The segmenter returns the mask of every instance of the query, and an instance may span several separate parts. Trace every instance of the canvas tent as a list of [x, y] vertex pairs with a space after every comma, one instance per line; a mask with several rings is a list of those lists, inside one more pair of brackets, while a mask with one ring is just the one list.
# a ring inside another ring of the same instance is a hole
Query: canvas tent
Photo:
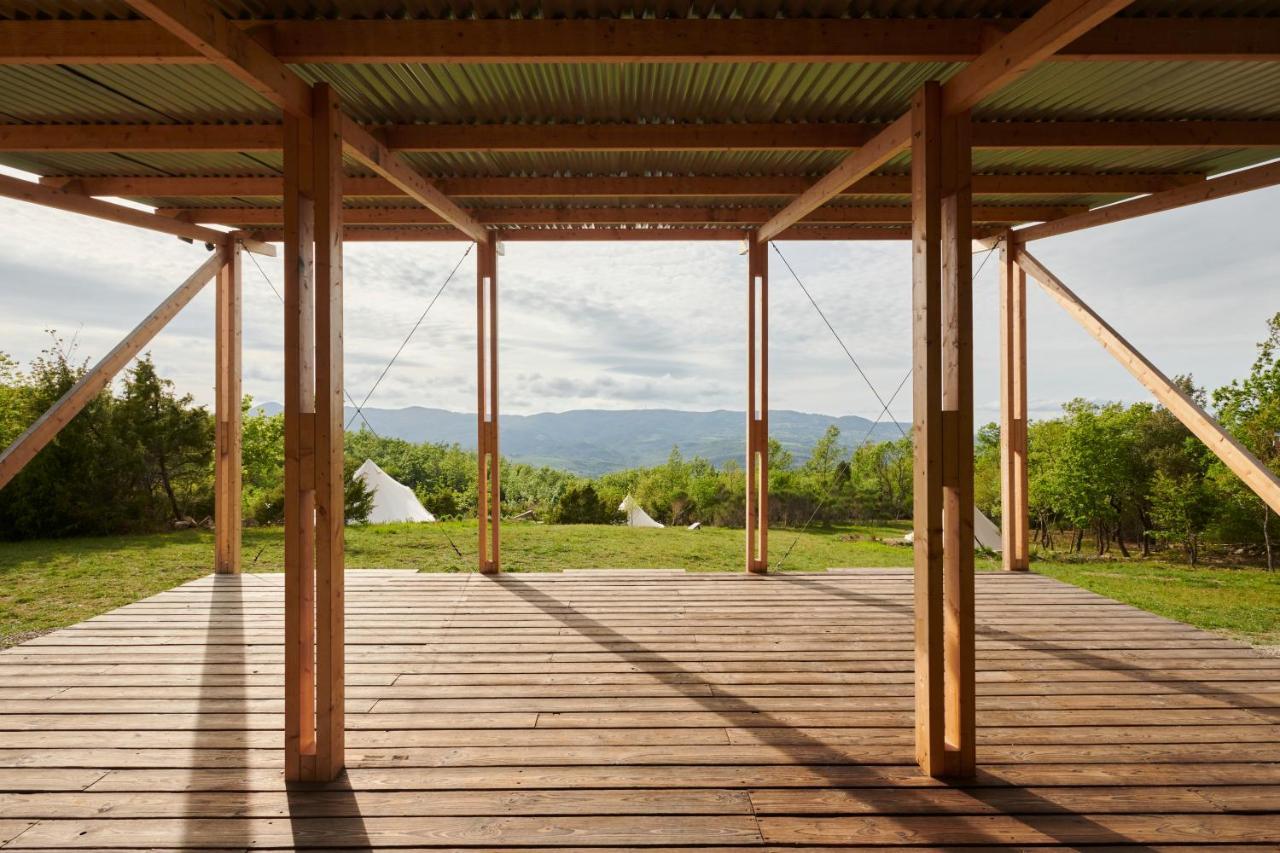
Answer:
[[[974, 516], [974, 530], [975, 546], [996, 552], [1001, 552], [1003, 548], [1002, 534], [1000, 528], [980, 510], [975, 507]], [[914, 541], [914, 531], [907, 533], [902, 540], [909, 543]]]
[[367, 520], [371, 523], [412, 522], [435, 522], [435, 518], [419, 501], [411, 489], [393, 478], [370, 459], [366, 459], [353, 475], [362, 480], [373, 495], [373, 507]]
[[663, 528], [664, 525], [656, 521], [647, 514], [630, 493], [619, 506], [618, 510], [627, 514], [627, 525], [632, 527]]

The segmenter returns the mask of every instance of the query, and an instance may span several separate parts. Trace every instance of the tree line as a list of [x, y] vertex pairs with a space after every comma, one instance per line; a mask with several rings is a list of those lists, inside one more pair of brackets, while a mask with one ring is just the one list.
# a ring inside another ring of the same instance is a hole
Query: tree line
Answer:
[[[1274, 567], [1275, 515], [1163, 406], [1074, 400], [1057, 417], [1034, 421], [1028, 428], [1029, 495], [1035, 541], [1043, 549], [1151, 554], [1157, 548], [1176, 547], [1194, 564], [1208, 542], [1261, 554]], [[213, 508], [213, 417], [157, 374], [150, 358], [141, 358], [127, 371], [120, 391], [104, 390], [0, 495], [0, 538], [150, 531], [207, 517]], [[684, 457], [677, 446], [664, 463], [586, 478], [561, 470], [501, 459], [502, 513], [556, 523], [610, 523], [621, 519], [617, 506], [629, 492], [656, 519], [668, 525], [743, 525], [745, 486], [742, 464]], [[839, 430], [831, 425], [804, 459], [797, 459], [774, 439], [769, 442], [770, 521], [791, 526], [910, 518], [912, 508], [913, 459], [910, 439], [863, 444], [849, 453], [841, 448]], [[457, 446], [380, 437], [365, 429], [346, 437], [349, 519], [367, 517], [370, 496], [350, 474], [368, 457], [410, 488], [438, 518], [474, 517], [476, 502], [476, 454]], [[1280, 320], [1276, 314], [1248, 375], [1208, 393], [1187, 377], [1177, 379], [1184, 392], [1212, 410], [1228, 431], [1273, 470], [1280, 469]], [[82, 375], [58, 341], [23, 373], [12, 359], [0, 355], [0, 444], [6, 445]], [[252, 523], [279, 523], [283, 513], [283, 417], [254, 413], [246, 399], [243, 437], [245, 517]], [[1000, 521], [999, 427], [987, 423], [975, 438], [975, 488], [978, 509]]]

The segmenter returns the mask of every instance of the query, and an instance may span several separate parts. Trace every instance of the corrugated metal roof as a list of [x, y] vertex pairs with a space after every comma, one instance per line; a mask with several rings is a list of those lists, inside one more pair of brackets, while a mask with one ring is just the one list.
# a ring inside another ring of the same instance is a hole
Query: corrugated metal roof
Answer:
[[[214, 0], [214, 5], [231, 17], [245, 19], [382, 19], [551, 18], [694, 18], [727, 17], [767, 18], [778, 17], [894, 17], [898, 18], [1029, 17], [1045, 0], [795, 0], [786, 4], [771, 0], [739, 0], [722, 4], [709, 0], [668, 0], [644, 2], [637, 0], [593, 0], [589, 4], [576, 0], [347, 0], [333, 0], [319, 5], [309, 0]], [[1280, 14], [1280, 4], [1274, 0], [1137, 0], [1119, 14], [1126, 16], [1252, 16]], [[90, 19], [114, 19], [138, 17], [124, 0], [7, 0], [0, 8], [0, 17], [46, 17]]]
[[[505, 124], [621, 122], [882, 122], [901, 116], [921, 82], [949, 77], [961, 66], [941, 63], [623, 64], [409, 64], [297, 66], [303, 78], [333, 83], [352, 117], [370, 123]], [[983, 120], [1081, 120], [1280, 119], [1280, 62], [1065, 62], [1044, 64], [983, 103], [974, 115]], [[237, 80], [210, 65], [0, 66], [0, 123], [179, 123], [279, 121], [279, 111]], [[1043, 4], [1037, 0], [814, 0], [782, 5], [749, 0], [721, 6], [705, 0], [684, 3], [550, 2], [343, 0], [317, 5], [307, 0], [219, 0], [218, 7], [237, 18], [666, 17], [1027, 17]], [[840, 151], [419, 152], [405, 155], [423, 174], [445, 176], [560, 175], [822, 175], [843, 158]], [[1220, 172], [1280, 156], [1280, 143], [1273, 149], [1209, 149], [1175, 148], [976, 150], [975, 170], [995, 172]], [[0, 163], [43, 174], [82, 175], [279, 175], [280, 154], [220, 152], [100, 154], [12, 152], [0, 154]], [[119, 0], [0, 0], [0, 18], [103, 18], [136, 16]], [[1124, 11], [1128, 15], [1280, 15], [1280, 0], [1140, 0]], [[162, 198], [161, 205], [238, 206], [274, 202]], [[1045, 197], [1045, 203], [1100, 203], [1110, 196]], [[901, 171], [908, 162], [903, 155], [886, 168]], [[1021, 204], [1032, 203], [1025, 196], [996, 199]]]

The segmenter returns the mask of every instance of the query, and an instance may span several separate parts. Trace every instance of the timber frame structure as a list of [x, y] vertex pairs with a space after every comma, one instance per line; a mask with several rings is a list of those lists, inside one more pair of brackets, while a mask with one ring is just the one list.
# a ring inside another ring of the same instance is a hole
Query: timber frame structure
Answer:
[[[1280, 3], [1181, 3], [1158, 0], [1006, 0], [957, 4], [892, 3], [902, 17], [874, 16], [874, 4], [777, 10], [748, 3], [719, 19], [695, 9], [579, 7], [543, 0], [514, 17], [465, 4], [449, 18], [369, 18], [338, 0], [329, 19], [284, 1], [161, 0], [0, 2], [0, 164], [38, 174], [39, 184], [0, 176], [0, 194], [206, 243], [212, 253], [176, 291], [0, 458], [0, 488], [210, 280], [217, 278], [217, 573], [239, 572], [241, 252], [284, 253], [286, 390], [285, 767], [289, 780], [333, 780], [344, 768], [342, 244], [346, 241], [472, 240], [477, 244], [477, 349], [481, 572], [500, 571], [497, 356], [500, 241], [523, 240], [747, 240], [747, 572], [765, 574], [768, 566], [768, 242], [775, 240], [907, 240], [912, 247], [915, 536], [914, 606], [916, 758], [929, 776], [971, 777], [976, 771], [974, 670], [972, 241], [1001, 250], [1001, 361], [1005, 568], [1028, 569], [1025, 277], [1029, 275], [1278, 512], [1280, 482], [1026, 249], [1029, 241], [1279, 183], [1280, 123]], [[153, 214], [101, 199], [120, 196], [155, 207]]]

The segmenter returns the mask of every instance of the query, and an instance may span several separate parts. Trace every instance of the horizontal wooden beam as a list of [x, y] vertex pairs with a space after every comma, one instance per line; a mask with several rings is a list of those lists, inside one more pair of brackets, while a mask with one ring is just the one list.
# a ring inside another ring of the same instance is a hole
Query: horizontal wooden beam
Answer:
[[[747, 229], [729, 226], [715, 227], [566, 227], [540, 227], [504, 229], [501, 234], [502, 241], [645, 241], [662, 240], [671, 241], [746, 240], [750, 233]], [[343, 242], [453, 242], [470, 240], [468, 236], [453, 228], [428, 226], [383, 228], [348, 226], [343, 231]], [[806, 226], [793, 227], [775, 238], [783, 240], [847, 240], [910, 240], [910, 230], [902, 227]], [[284, 236], [282, 230], [268, 229], [254, 232], [256, 239], [280, 243]]]
[[1252, 490], [1275, 512], [1280, 513], [1280, 480], [1202, 408], [1178, 387], [1148, 359], [1123, 337], [1022, 246], [1015, 246], [1016, 261], [1043, 289], [1149, 391], [1171, 413], [1212, 451]]
[[[286, 63], [517, 63], [716, 62], [969, 62], [986, 46], [1018, 23], [1018, 19], [758, 19], [578, 20], [396, 20], [250, 21], [234, 22]], [[1066, 45], [1054, 58], [1059, 61], [1244, 61], [1280, 60], [1280, 20], [1273, 18], [1187, 18], [1116, 18]], [[192, 64], [209, 62], [206, 56], [150, 21], [40, 21], [0, 21], [0, 64]]]
[[[469, 214], [480, 226], [614, 224], [715, 224], [758, 225], [777, 212], [777, 208], [694, 206], [681, 207], [617, 206], [567, 206], [563, 207], [500, 207], [471, 209]], [[265, 207], [161, 208], [160, 213], [190, 222], [227, 224], [241, 226], [278, 225], [284, 222], [284, 209]], [[802, 221], [806, 224], [905, 224], [911, 221], [911, 206], [842, 206], [830, 205], [812, 212]], [[344, 222], [356, 225], [444, 224], [447, 220], [432, 211], [416, 207], [349, 207], [344, 210]], [[1020, 205], [973, 206], [973, 219], [978, 222], [1011, 223], [1051, 220], [1084, 211], [1080, 206]]]
[[[774, 176], [536, 177], [466, 177], [430, 179], [439, 190], [454, 198], [511, 198], [741, 197], [790, 196], [802, 191], [813, 179], [806, 176], [778, 175]], [[1095, 195], [1133, 195], [1157, 192], [1204, 181], [1202, 175], [1181, 173], [1161, 174], [974, 174], [972, 184], [974, 194], [1025, 195], [1084, 194]], [[138, 198], [175, 197], [281, 198], [283, 179], [272, 177], [46, 177], [40, 183], [57, 187], [74, 182], [84, 194]], [[845, 190], [848, 195], [910, 196], [910, 175], [878, 174], [868, 176]], [[346, 197], [404, 197], [404, 192], [383, 178], [347, 177], [343, 183]]]
[[84, 408], [154, 337], [217, 274], [225, 259], [224, 244], [220, 242], [207, 260], [119, 343], [81, 378], [6, 449], [0, 455], [0, 489], [4, 486]]
[[[486, 125], [395, 125], [365, 128], [392, 150], [419, 152], [769, 150], [846, 150], [861, 147], [886, 125], [858, 123], [655, 124], [604, 124]], [[972, 126], [975, 148], [1138, 148], [1161, 147], [1194, 149], [1280, 147], [1280, 121], [1120, 121], [1112, 122], [979, 122]], [[26, 125], [0, 124], [0, 151], [59, 152], [202, 151], [274, 151], [282, 149], [282, 127], [275, 124], [209, 125], [105, 125], [75, 124]]]
[[1109, 223], [1116, 222], [1239, 194], [1261, 188], [1280, 185], [1280, 163], [1273, 163], [1233, 173], [1194, 184], [1114, 204], [1012, 232], [1015, 242], [1022, 244], [1032, 240], [1069, 233]]

